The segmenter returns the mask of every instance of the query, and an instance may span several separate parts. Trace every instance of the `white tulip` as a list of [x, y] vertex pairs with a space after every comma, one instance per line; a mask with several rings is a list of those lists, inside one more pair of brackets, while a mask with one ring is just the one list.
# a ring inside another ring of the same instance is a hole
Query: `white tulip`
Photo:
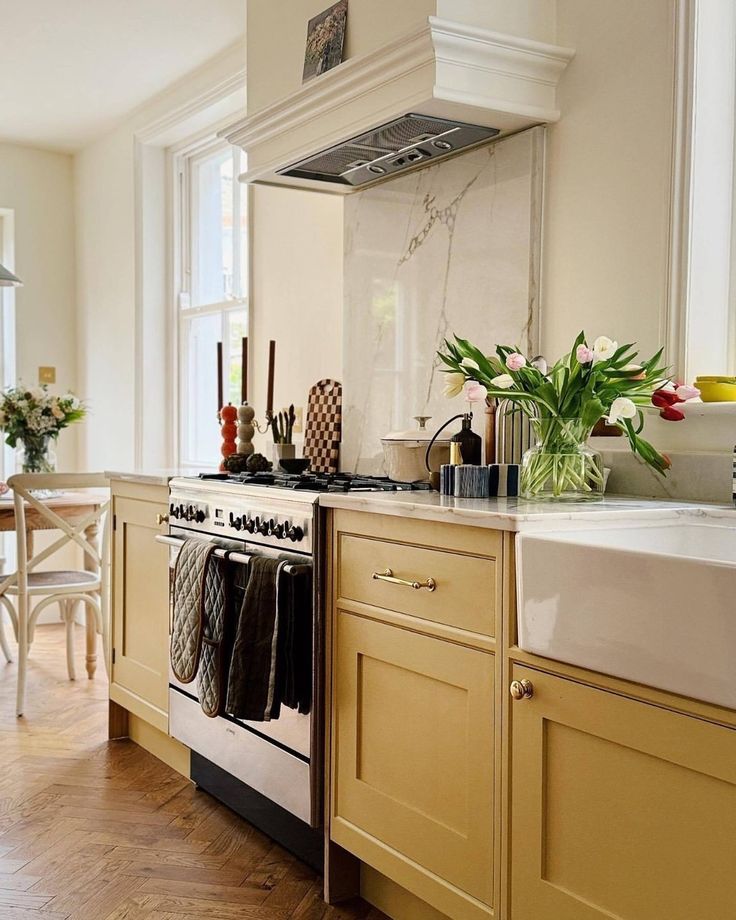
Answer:
[[608, 424], [615, 425], [621, 419], [629, 419], [634, 418], [637, 414], [637, 408], [631, 399], [624, 397], [619, 397], [613, 401], [609, 411]]
[[478, 371], [480, 370], [478, 363], [473, 359], [468, 357], [464, 357], [460, 363], [462, 367], [467, 368], [471, 370]]
[[509, 389], [514, 386], [514, 380], [512, 376], [508, 374], [501, 374], [491, 380], [491, 385], [496, 388], [503, 389]]
[[451, 372], [445, 374], [445, 382], [443, 390], [444, 397], [451, 398], [459, 395], [463, 391], [466, 378], [462, 373], [456, 372]]
[[594, 358], [593, 359], [594, 363], [597, 363], [608, 360], [612, 357], [618, 348], [617, 342], [605, 336], [600, 336], [594, 341], [592, 350]]

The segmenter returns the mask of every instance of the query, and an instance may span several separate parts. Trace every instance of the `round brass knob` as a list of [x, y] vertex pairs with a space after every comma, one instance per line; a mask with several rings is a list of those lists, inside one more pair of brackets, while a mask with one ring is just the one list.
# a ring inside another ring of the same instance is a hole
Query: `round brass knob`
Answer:
[[532, 698], [533, 694], [533, 686], [532, 682], [526, 679], [512, 681], [510, 685], [510, 695], [514, 701], [519, 701]]
[[165, 514], [157, 513], [156, 518], [156, 522], [158, 526], [160, 526], [165, 523], [169, 521], [169, 515]]

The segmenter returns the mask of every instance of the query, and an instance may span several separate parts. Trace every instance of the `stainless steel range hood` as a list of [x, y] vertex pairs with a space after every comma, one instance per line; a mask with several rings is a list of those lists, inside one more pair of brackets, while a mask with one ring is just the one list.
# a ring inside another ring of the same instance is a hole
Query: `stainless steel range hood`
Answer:
[[224, 130], [221, 135], [248, 153], [248, 168], [241, 181], [294, 187], [343, 194], [354, 191], [493, 139], [560, 118], [556, 97], [557, 81], [575, 52], [569, 49], [430, 16], [419, 28], [364, 55], [351, 58]]
[[279, 175], [305, 180], [337, 183], [358, 188], [412, 169], [428, 165], [448, 156], [487, 141], [499, 134], [499, 129], [415, 114], [407, 114], [384, 125], [306, 158], [279, 171]]

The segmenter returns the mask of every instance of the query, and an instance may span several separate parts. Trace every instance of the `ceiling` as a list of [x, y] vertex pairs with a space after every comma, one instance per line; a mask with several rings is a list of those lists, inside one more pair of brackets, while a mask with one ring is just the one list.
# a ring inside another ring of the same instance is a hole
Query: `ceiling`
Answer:
[[51, 0], [0, 0], [0, 140], [67, 151], [78, 149], [113, 126], [122, 116], [245, 36], [245, 0]]

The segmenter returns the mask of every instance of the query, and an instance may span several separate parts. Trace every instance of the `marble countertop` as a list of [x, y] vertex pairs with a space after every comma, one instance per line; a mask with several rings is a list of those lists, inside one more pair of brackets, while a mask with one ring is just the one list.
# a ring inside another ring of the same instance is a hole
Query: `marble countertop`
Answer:
[[183, 476], [193, 476], [192, 469], [174, 468], [115, 471], [106, 470], [105, 475], [112, 480], [118, 480], [142, 484], [155, 485], [162, 485], [166, 486], [172, 478]]
[[380, 493], [329, 493], [320, 496], [320, 506], [433, 521], [470, 525], [510, 531], [564, 529], [583, 526], [600, 521], [611, 523], [629, 520], [659, 522], [684, 516], [706, 517], [736, 526], [736, 509], [730, 505], [612, 496], [598, 502], [584, 503], [529, 502], [516, 498], [466, 499], [444, 496], [434, 492], [384, 492]]

